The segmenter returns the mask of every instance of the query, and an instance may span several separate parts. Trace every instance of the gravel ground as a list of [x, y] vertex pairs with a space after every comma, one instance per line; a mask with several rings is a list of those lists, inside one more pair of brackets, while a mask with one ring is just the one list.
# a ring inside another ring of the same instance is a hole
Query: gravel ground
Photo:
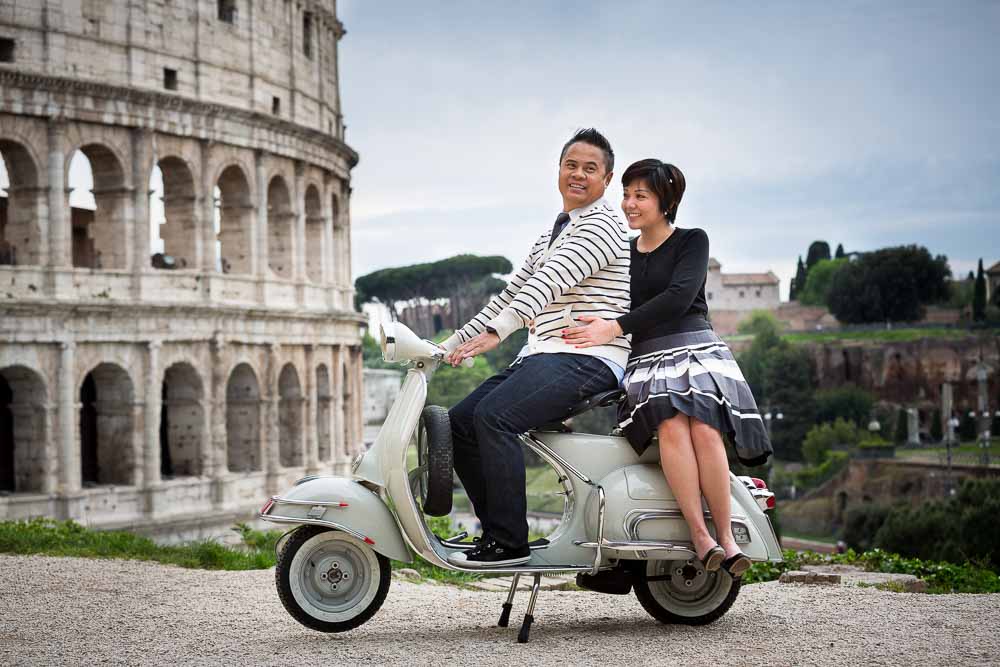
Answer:
[[[0, 665], [183, 664], [239, 665], [386, 664], [509, 664], [531, 660], [532, 664], [728, 665], [755, 662], [768, 665], [844, 664], [997, 664], [1000, 651], [1000, 595], [928, 595], [889, 593], [868, 588], [787, 585], [774, 582], [746, 587], [729, 613], [712, 625], [695, 628], [660, 625], [644, 612], [633, 596], [610, 596], [593, 593], [550, 591], [540, 595], [529, 645], [516, 644], [516, 628], [495, 628], [504, 594], [394, 581], [385, 605], [371, 621], [348, 634], [326, 635], [301, 627], [284, 611], [274, 590], [273, 571], [225, 572], [189, 570], [141, 562], [0, 556]], [[523, 592], [515, 602], [514, 617], [519, 621], [528, 597]]]

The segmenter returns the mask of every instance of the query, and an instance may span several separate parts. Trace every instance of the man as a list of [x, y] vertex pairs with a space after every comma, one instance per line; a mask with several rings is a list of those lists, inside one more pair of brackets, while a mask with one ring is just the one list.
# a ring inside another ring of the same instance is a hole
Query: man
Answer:
[[501, 293], [494, 297], [472, 320], [444, 342], [452, 365], [490, 350], [521, 327], [529, 326], [528, 342], [512, 365], [489, 379], [450, 411], [456, 470], [483, 526], [483, 536], [477, 548], [449, 557], [454, 564], [480, 568], [518, 565], [530, 559], [526, 513], [525, 467], [518, 434], [565, 416], [572, 406], [590, 395], [615, 388], [621, 380], [629, 353], [629, 341], [622, 335], [606, 345], [577, 349], [563, 341], [560, 330], [574, 324], [574, 316], [584, 314], [613, 320], [629, 309], [629, 247], [625, 227], [612, 206], [603, 197], [612, 177], [614, 156], [609, 141], [593, 128], [577, 132], [561, 150], [558, 182], [563, 208], [551, 230], [541, 233], [524, 264]]

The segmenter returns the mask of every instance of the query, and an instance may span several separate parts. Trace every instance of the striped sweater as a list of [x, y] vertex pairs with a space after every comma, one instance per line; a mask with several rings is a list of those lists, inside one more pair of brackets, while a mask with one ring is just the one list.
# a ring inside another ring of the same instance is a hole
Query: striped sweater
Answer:
[[486, 330], [487, 324], [495, 329], [502, 340], [525, 325], [529, 327], [528, 354], [564, 352], [600, 356], [626, 367], [630, 348], [628, 336], [620, 336], [606, 345], [578, 349], [563, 342], [559, 332], [564, 328], [578, 323], [573, 320], [582, 315], [615, 319], [630, 309], [629, 265], [630, 250], [625, 227], [610, 204], [602, 198], [590, 205], [570, 212], [570, 220], [550, 248], [549, 243], [551, 230], [544, 232], [535, 243], [522, 267], [515, 273], [504, 290], [492, 298], [476, 316], [443, 343], [449, 351]]

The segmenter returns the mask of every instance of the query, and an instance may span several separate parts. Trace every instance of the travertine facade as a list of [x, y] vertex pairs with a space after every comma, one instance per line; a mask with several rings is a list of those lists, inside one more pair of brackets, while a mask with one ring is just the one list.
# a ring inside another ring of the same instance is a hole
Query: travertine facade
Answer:
[[[0, 0], [0, 149], [11, 183], [0, 207], [0, 519], [48, 515], [99, 525], [162, 525], [177, 530], [203, 524], [206, 512], [220, 522], [246, 516], [264, 500], [304, 474], [344, 469], [362, 443], [360, 315], [353, 310], [348, 203], [355, 152], [345, 144], [338, 92], [337, 43], [343, 32], [332, 0]], [[96, 211], [70, 209], [67, 188], [69, 163], [78, 150], [88, 158], [93, 172]], [[159, 226], [165, 257], [151, 257], [149, 182], [155, 165], [163, 172], [165, 223]]]
[[773, 272], [736, 274], [730, 273], [722, 273], [720, 262], [710, 257], [705, 289], [707, 304], [711, 313], [723, 310], [748, 311], [760, 309], [771, 310], [776, 309], [780, 304], [779, 280]]

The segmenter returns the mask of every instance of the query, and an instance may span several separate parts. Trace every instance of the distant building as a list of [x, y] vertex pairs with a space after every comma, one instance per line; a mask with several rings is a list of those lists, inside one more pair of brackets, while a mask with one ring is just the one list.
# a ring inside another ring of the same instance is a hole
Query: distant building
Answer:
[[987, 302], [992, 303], [994, 299], [994, 296], [1000, 288], [1000, 261], [996, 261], [990, 268], [986, 270], [987, 288]]
[[749, 311], [759, 309], [773, 310], [780, 306], [779, 278], [771, 271], [763, 273], [723, 273], [719, 262], [714, 258], [710, 258], [705, 290], [710, 313], [721, 310]]

